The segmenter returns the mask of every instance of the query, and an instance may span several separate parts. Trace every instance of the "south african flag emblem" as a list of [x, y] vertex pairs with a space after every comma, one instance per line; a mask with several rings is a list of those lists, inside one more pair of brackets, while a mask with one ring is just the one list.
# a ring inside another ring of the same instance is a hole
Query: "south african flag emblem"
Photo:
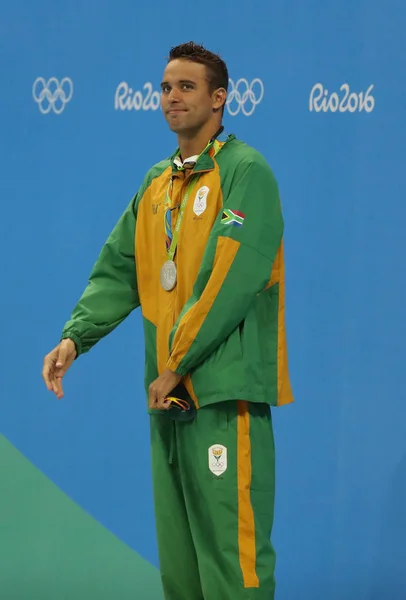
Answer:
[[224, 209], [221, 221], [222, 224], [227, 225], [233, 225], [238, 227], [242, 226], [245, 218], [244, 214], [236, 210]]

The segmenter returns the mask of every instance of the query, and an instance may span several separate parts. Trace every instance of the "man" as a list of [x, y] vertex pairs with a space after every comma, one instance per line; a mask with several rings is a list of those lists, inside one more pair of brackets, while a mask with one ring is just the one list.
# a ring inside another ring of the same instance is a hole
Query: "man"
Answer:
[[59, 398], [63, 397], [62, 379], [76, 357], [90, 350], [93, 345], [120, 324], [132, 310], [141, 305], [146, 351], [145, 379], [149, 402], [155, 511], [162, 583], [166, 600], [271, 600], [274, 596], [275, 554], [270, 540], [274, 502], [274, 446], [270, 407], [293, 401], [288, 374], [284, 318], [283, 223], [277, 185], [263, 156], [231, 135], [221, 139], [222, 122], [229, 77], [225, 63], [216, 55], [191, 42], [172, 49], [162, 81], [162, 109], [171, 130], [177, 134], [178, 148], [170, 158], [153, 166], [102, 249], [83, 294], [63, 330], [59, 345], [44, 358], [43, 376], [47, 386]]

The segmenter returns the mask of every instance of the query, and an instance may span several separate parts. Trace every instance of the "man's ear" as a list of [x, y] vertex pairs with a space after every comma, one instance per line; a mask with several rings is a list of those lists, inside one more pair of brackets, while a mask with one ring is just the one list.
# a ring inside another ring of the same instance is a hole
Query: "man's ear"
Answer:
[[213, 92], [212, 97], [213, 112], [218, 112], [225, 105], [227, 94], [226, 90], [223, 88], [219, 88]]

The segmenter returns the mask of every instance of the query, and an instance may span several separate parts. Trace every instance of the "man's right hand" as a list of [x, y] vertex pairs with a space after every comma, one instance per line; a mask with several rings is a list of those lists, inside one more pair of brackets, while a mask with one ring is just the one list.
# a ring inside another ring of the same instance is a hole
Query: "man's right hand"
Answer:
[[62, 379], [65, 374], [72, 364], [77, 354], [75, 343], [70, 339], [64, 339], [59, 343], [57, 347], [52, 350], [44, 359], [42, 375], [48, 390], [54, 392], [58, 399], [62, 399], [64, 395], [62, 385]]

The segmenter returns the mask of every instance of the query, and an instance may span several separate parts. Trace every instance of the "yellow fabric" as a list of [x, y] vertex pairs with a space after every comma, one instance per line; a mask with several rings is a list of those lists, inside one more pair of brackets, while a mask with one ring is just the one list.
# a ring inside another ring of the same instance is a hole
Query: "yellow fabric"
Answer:
[[237, 477], [238, 499], [238, 536], [239, 558], [245, 588], [259, 588], [259, 580], [256, 571], [256, 549], [255, 526], [254, 515], [250, 497], [250, 492], [252, 472], [250, 430], [250, 418], [248, 406], [248, 402], [239, 400], [238, 405], [237, 442]]

